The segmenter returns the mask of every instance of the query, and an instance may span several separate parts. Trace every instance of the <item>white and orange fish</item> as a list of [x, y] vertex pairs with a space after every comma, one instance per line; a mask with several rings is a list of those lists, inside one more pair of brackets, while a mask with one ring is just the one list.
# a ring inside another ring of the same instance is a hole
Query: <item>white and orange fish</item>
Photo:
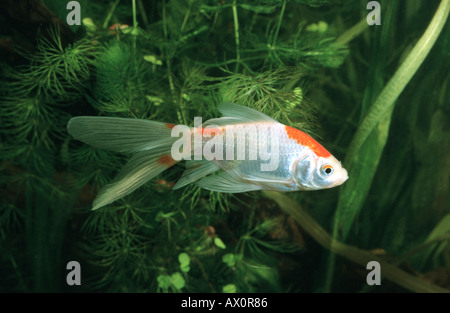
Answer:
[[108, 117], [76, 117], [71, 119], [67, 125], [68, 131], [74, 138], [98, 148], [125, 153], [135, 153], [112, 182], [101, 189], [93, 203], [94, 210], [120, 199], [181, 160], [186, 160], [186, 170], [173, 188], [177, 189], [194, 182], [201, 187], [210, 190], [228, 193], [235, 193], [259, 190], [294, 191], [301, 190], [316, 190], [334, 187], [343, 184], [348, 178], [348, 174], [337, 159], [313, 138], [300, 130], [284, 125], [258, 111], [232, 103], [226, 103], [217, 107], [224, 117], [212, 119], [190, 128], [182, 125], [188, 134], [180, 138], [180, 125], [140, 119]]

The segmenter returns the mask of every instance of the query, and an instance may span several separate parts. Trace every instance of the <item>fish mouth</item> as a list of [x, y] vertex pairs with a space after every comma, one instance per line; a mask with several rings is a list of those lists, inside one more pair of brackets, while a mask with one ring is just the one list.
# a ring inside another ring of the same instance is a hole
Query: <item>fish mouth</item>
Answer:
[[343, 179], [343, 183], [344, 182], [349, 178], [348, 173], [346, 169], [343, 169], [343, 173], [346, 174], [342, 176], [346, 177]]
[[334, 187], [341, 185], [346, 181], [347, 181], [349, 177], [346, 169], [342, 168], [340, 177], [341, 176], [337, 181], [336, 179], [335, 183], [331, 186]]
[[348, 173], [346, 169], [342, 169], [342, 178], [339, 180], [338, 185], [340, 185], [344, 183], [344, 182], [348, 180], [349, 176], [348, 177]]

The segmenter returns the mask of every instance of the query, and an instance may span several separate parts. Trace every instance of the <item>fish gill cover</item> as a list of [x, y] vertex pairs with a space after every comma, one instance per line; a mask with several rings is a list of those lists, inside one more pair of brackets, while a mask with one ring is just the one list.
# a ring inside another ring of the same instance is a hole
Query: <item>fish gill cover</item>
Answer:
[[[79, 1], [82, 25], [67, 26], [67, 2], [54, 0], [1, 1], [0, 62], [0, 291], [37, 292], [71, 291], [152, 292], [311, 292], [444, 291], [450, 289], [450, 209], [449, 186], [450, 164], [448, 28], [424, 33], [428, 26], [442, 24], [448, 14], [449, 2], [381, 1], [381, 25], [368, 26], [366, 1], [283, 0], [247, 1], [174, 0], [170, 1]], [[192, 126], [195, 115], [206, 119], [220, 117], [217, 106], [228, 101], [256, 109], [284, 124], [310, 134], [334, 154], [349, 171], [349, 180], [340, 187], [321, 191], [282, 193], [256, 191], [239, 194], [227, 194], [205, 190], [193, 185], [172, 191], [185, 166], [177, 164], [133, 193], [94, 212], [90, 207], [99, 189], [111, 181], [130, 156], [98, 149], [74, 140], [65, 129], [70, 118], [82, 115], [147, 119]], [[382, 285], [368, 285], [366, 265], [374, 260], [381, 264]], [[81, 267], [81, 286], [67, 285], [67, 263], [76, 260]], [[416, 42], [428, 39], [434, 47], [418, 56], [415, 49]]]

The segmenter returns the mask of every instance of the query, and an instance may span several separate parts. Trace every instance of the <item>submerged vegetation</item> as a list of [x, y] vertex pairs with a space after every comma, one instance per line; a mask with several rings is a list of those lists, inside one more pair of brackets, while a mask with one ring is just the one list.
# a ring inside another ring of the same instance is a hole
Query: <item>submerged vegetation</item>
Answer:
[[[67, 9], [55, 0], [21, 2], [33, 2], [42, 14], [38, 20], [19, 27], [17, 16], [31, 12], [15, 12], [2, 3], [0, 21], [9, 26], [1, 31], [0, 112], [0, 291], [74, 291], [159, 292], [234, 292], [413, 291], [450, 289], [450, 185], [449, 81], [448, 54], [450, 28], [444, 25], [450, 2], [409, 1], [402, 3], [380, 0], [382, 25], [369, 27], [364, 22], [368, 12], [364, 1], [291, 0], [243, 1], [176, 0], [170, 1], [81, 1], [82, 25], [69, 27], [65, 24]], [[96, 149], [70, 138], [65, 127], [72, 116], [93, 115], [139, 118], [192, 125], [194, 116], [218, 117], [217, 104], [230, 100], [259, 110], [285, 124], [302, 129], [316, 138], [349, 168], [349, 180], [337, 189], [279, 194], [256, 192], [230, 195], [207, 191], [191, 185], [176, 191], [170, 190], [185, 168], [179, 163], [125, 198], [96, 211], [89, 211], [97, 191], [115, 176], [129, 156]], [[364, 262], [372, 255], [389, 269], [381, 286], [367, 286]], [[82, 266], [82, 286], [66, 286], [66, 264], [75, 259]], [[420, 46], [430, 49], [417, 52], [414, 46], [421, 36]], [[430, 23], [435, 32], [423, 33]], [[432, 25], [435, 11], [441, 14]]]

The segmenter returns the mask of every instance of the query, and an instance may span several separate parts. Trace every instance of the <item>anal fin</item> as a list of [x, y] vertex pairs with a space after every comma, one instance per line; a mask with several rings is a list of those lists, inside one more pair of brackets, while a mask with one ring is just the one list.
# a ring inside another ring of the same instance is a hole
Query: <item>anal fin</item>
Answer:
[[239, 180], [235, 177], [227, 172], [222, 172], [221, 174], [209, 176], [197, 182], [197, 185], [205, 189], [219, 192], [228, 193], [238, 193], [259, 190], [263, 188], [257, 185], [244, 182]]

